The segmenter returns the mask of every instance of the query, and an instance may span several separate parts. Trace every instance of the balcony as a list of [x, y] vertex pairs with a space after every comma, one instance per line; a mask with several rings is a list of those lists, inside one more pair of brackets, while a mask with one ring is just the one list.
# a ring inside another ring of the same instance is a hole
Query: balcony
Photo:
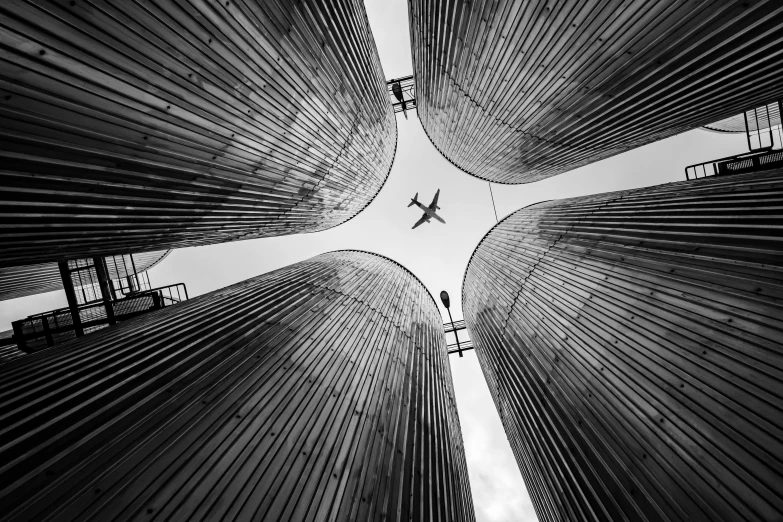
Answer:
[[80, 333], [87, 334], [143, 314], [179, 303], [188, 299], [187, 290], [183, 282], [173, 285], [145, 290], [129, 294], [120, 299], [109, 301], [98, 300], [78, 305], [76, 309], [80, 320], [78, 325], [74, 324], [73, 311], [68, 307], [37, 314], [12, 323], [13, 329], [13, 338], [20, 350], [31, 353], [77, 337]]

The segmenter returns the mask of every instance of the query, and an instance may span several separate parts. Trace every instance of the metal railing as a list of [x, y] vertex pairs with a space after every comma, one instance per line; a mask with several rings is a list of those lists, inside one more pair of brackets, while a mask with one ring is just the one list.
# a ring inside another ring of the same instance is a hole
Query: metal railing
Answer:
[[188, 299], [187, 289], [184, 283], [180, 283], [155, 289], [160, 297], [164, 306], [178, 303]]
[[768, 104], [764, 106], [748, 110], [743, 113], [748, 147], [750, 151], [755, 151], [772, 148], [774, 144], [772, 129], [773, 126]]
[[457, 331], [466, 331], [467, 327], [464, 318], [456, 321], [444, 323], [444, 334], [453, 333], [455, 334], [455, 343], [449, 344], [447, 346], [447, 354], [458, 353], [462, 357], [461, 352], [474, 349], [472, 341], [471, 339], [461, 340], [457, 337]]
[[449, 333], [455, 330], [459, 331], [466, 329], [465, 322], [463, 318], [462, 320], [458, 320], [453, 322], [453, 328], [451, 323], [444, 323], [444, 327], [445, 333]]
[[465, 351], [469, 350], [474, 349], [471, 339], [466, 341], [460, 341], [459, 348], [457, 343], [449, 344], [447, 347], [447, 354], [457, 353], [461, 351]]
[[[114, 322], [118, 322], [181, 302], [188, 299], [186, 286], [182, 283], [171, 285], [138, 292], [110, 302], [100, 301], [78, 305], [77, 311], [85, 334], [107, 327]], [[71, 308], [62, 308], [34, 315], [12, 323], [14, 336], [18, 348], [29, 353], [77, 337]], [[112, 315], [107, 313], [107, 306], [111, 306]]]
[[415, 87], [413, 76], [411, 75], [397, 79], [392, 79], [387, 82], [387, 87], [394, 112], [397, 113], [416, 108]]
[[[713, 160], [685, 167], [686, 180], [695, 179], [718, 175], [747, 173], [783, 165], [783, 124], [781, 124], [781, 114], [783, 114], [783, 105], [780, 99], [774, 103], [744, 111], [741, 115], [744, 126], [749, 152], [744, 154]], [[721, 122], [732, 120], [727, 129], [712, 129], [730, 132], [738, 131], [733, 121], [737, 118], [733, 117]]]
[[148, 273], [144, 271], [140, 273], [130, 274], [125, 277], [111, 280], [111, 286], [116, 295], [121, 295], [126, 296], [143, 291], [152, 290]]
[[696, 179], [710, 176], [719, 175], [736, 174], [759, 171], [778, 166], [783, 166], [783, 150], [767, 148], [762, 150], [740, 155], [717, 159], [706, 162], [688, 166], [685, 168], [686, 180]]

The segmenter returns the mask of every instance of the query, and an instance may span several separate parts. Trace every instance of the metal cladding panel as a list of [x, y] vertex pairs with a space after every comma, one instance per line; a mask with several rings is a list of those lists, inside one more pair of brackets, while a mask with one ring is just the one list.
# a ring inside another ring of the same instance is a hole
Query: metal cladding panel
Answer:
[[[0, 301], [48, 292], [62, 290], [62, 280], [57, 263], [42, 263], [35, 265], [0, 267]], [[147, 252], [133, 255], [136, 271], [140, 273], [151, 268], [168, 256], [170, 250]], [[130, 263], [123, 265], [117, 256], [118, 263], [114, 263], [111, 257], [107, 259], [108, 274], [110, 279], [125, 277], [133, 273]]]
[[17, 266], [0, 268], [0, 301], [53, 291], [62, 290], [62, 282], [57, 263], [43, 263], [34, 265]]
[[11, 361], [18, 359], [27, 355], [26, 353], [21, 351], [15, 344], [11, 345], [0, 346], [0, 365], [4, 364]]
[[408, 0], [418, 115], [426, 132], [437, 149], [457, 167], [474, 176], [499, 183], [531, 183], [727, 117], [780, 98], [783, 93], [780, 70], [783, 53], [783, 5], [778, 0], [653, 2], [648, 0], [571, 0], [556, 2], [544, 0]]
[[[744, 113], [740, 113], [729, 117], [716, 122], [705, 125], [703, 129], [724, 133], [746, 133], [746, 123]], [[781, 125], [781, 117], [778, 103], [767, 104], [768, 116], [764, 108], [759, 109], [761, 120], [759, 127], [763, 130], [776, 127]], [[756, 123], [751, 120], [751, 131], [755, 130], [753, 123]]]
[[13, 330], [8, 330], [6, 331], [0, 332], [0, 365], [27, 355], [26, 353], [21, 351], [17, 346], [16, 343], [10, 342], [13, 336]]
[[108, 279], [117, 279], [140, 273], [149, 270], [158, 264], [170, 254], [171, 250], [136, 253], [131, 255], [127, 254], [114, 256], [109, 256], [105, 257]]
[[11, 345], [0, 346], [0, 365], [18, 359], [27, 355], [26, 353], [21, 351], [15, 344]]
[[469, 332], [540, 521], [633, 520], [661, 521], [704, 520], [780, 520], [783, 515], [783, 203], [783, 169], [760, 174], [716, 177], [620, 192], [548, 202], [519, 210], [497, 224], [479, 244], [469, 264], [463, 285], [463, 307]]
[[314, 1], [250, 0], [214, 2], [155, 0], [50, 2], [0, 1], [0, 240], [3, 244], [0, 266], [29, 264], [60, 259], [189, 246], [324, 230], [348, 220], [370, 203], [388, 177], [396, 146], [396, 123], [387, 92], [386, 82], [361, 0]]
[[89, 336], [0, 366], [0, 510], [7, 520], [120, 520], [141, 518], [191, 520], [474, 520], [473, 509], [441, 318], [437, 306], [423, 285], [401, 266], [378, 255], [343, 250], [321, 255], [94, 333]]

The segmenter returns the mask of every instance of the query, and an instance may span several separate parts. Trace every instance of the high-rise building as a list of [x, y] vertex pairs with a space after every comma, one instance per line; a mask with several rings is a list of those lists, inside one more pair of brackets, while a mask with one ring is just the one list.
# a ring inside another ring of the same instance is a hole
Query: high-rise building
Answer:
[[496, 225], [479, 244], [469, 263], [463, 284], [463, 308], [470, 335], [540, 521], [673, 520], [778, 520], [783, 513], [783, 289], [783, 168], [763, 173], [715, 177], [646, 188], [540, 203], [515, 212]]
[[412, 273], [387, 258], [363, 252], [342, 251], [324, 254], [114, 326], [66, 344], [0, 365], [0, 508], [5, 520], [111, 520], [141, 517], [193, 520], [320, 520], [471, 521], [474, 516], [441, 316], [432, 297]]
[[360, 212], [379, 191], [391, 167], [396, 146], [396, 124], [380, 62], [361, 0], [341, 0], [333, 3], [246, 0], [226, 2], [18, 2], [0, 2], [0, 29], [4, 50], [0, 62], [0, 266], [26, 265], [127, 252], [138, 252], [321, 230], [340, 224]]
[[[64, 289], [58, 263], [42, 263], [35, 265], [17, 266], [0, 268], [0, 301], [60, 290]], [[169, 250], [110, 256], [105, 257], [108, 277], [111, 280], [126, 280], [131, 276], [139, 275], [155, 266], [170, 254]]]
[[783, 96], [780, 70], [783, 65], [783, 6], [778, 0], [657, 2], [629, 0], [609, 2], [595, 0], [539, 1], [413, 0], [408, 4], [418, 115], [430, 140], [453, 165], [479, 178], [501, 183], [526, 183], [540, 180], [768, 103]]

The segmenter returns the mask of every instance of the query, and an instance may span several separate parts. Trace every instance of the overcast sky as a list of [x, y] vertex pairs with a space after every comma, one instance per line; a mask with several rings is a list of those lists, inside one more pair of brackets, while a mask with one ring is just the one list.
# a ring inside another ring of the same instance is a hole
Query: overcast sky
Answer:
[[[388, 181], [374, 201], [362, 213], [345, 224], [321, 233], [253, 240], [177, 250], [149, 273], [154, 287], [184, 281], [192, 297], [331, 250], [359, 248], [393, 258], [416, 274], [436, 298], [444, 288], [451, 296], [453, 319], [462, 318], [460, 302], [463, 273], [475, 246], [495, 222], [488, 184], [456, 169], [431, 145], [414, 114], [407, 120], [398, 114], [398, 151]], [[499, 218], [521, 207], [541, 201], [653, 185], [684, 179], [684, 166], [746, 151], [744, 136], [731, 136], [696, 130], [534, 184], [510, 186], [492, 185]], [[476, 514], [478, 522], [535, 521], [536, 517], [473, 351], [461, 359], [453, 355], [451, 361]], [[406, 0], [366, 0], [366, 7], [387, 79], [412, 74]], [[10, 321], [66, 305], [63, 291], [0, 302], [0, 330], [10, 329]], [[422, 212], [406, 205], [415, 192], [426, 205], [439, 187], [441, 191], [439, 214], [447, 221], [446, 225], [435, 222], [410, 230]]]

